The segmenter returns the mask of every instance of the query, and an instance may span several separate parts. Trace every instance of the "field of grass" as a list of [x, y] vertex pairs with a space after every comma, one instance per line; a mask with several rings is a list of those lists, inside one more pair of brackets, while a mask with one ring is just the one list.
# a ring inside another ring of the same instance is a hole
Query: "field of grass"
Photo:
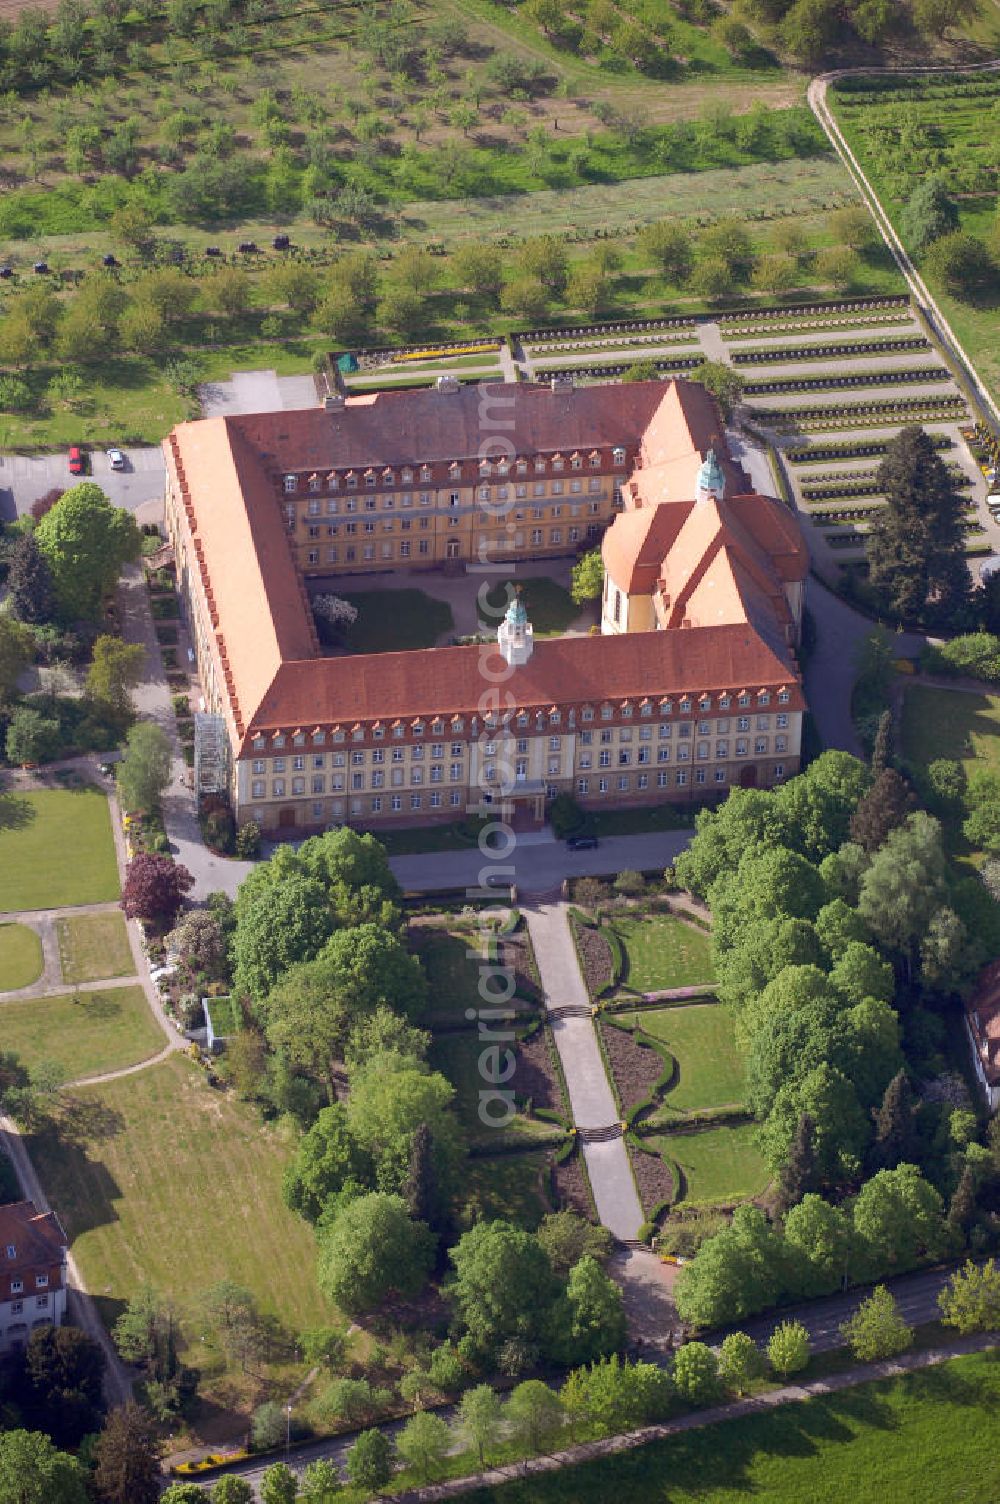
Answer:
[[478, 935], [437, 929], [432, 931], [424, 929], [420, 934], [419, 952], [428, 980], [429, 1011], [434, 1015], [462, 1017], [467, 1009], [477, 1009], [483, 1005], [478, 991], [479, 971], [475, 959], [468, 954], [477, 948]]
[[995, 1352], [957, 1358], [941, 1366], [693, 1431], [612, 1458], [467, 1494], [468, 1504], [605, 1504], [609, 1498], [645, 1504], [742, 1504], [751, 1498], [770, 1504], [880, 1504], [913, 1497], [944, 1504], [993, 1504], [1000, 1493], [1000, 1461], [993, 1437], [993, 1420], [1000, 1397], [1000, 1363]]
[[[521, 598], [536, 637], [561, 635], [581, 613], [581, 608], [574, 603], [568, 590], [553, 579], [543, 576], [530, 576], [519, 582]], [[506, 599], [507, 586], [502, 586], [492, 593], [500, 604]]]
[[58, 1064], [63, 1080], [73, 1080], [137, 1063], [158, 1053], [166, 1045], [163, 1033], [150, 1011], [141, 987], [110, 988], [104, 990], [69, 993], [4, 1004], [0, 1016], [5, 1048], [15, 1051], [30, 1067], [44, 1060]]
[[441, 636], [453, 630], [454, 622], [450, 606], [413, 587], [395, 590], [342, 592], [342, 596], [358, 609], [358, 618], [345, 634], [349, 646], [357, 653], [374, 653], [433, 647]]
[[907, 760], [924, 767], [934, 760], [942, 758], [962, 761], [970, 773], [974, 767], [992, 767], [1000, 765], [1000, 696], [984, 695], [912, 684], [906, 686], [902, 720], [902, 751]]
[[722, 1004], [691, 1004], [659, 1009], [645, 1009], [616, 1016], [664, 1045], [678, 1063], [677, 1079], [652, 1117], [668, 1121], [676, 1115], [719, 1108], [742, 1103], [745, 1092], [744, 1067], [736, 1045], [731, 1015]]
[[[469, 1141], [486, 1145], [496, 1139], [498, 1129], [480, 1119], [480, 1091], [494, 1092], [495, 1087], [485, 1080], [479, 1067], [479, 1057], [484, 1047], [476, 1030], [464, 1030], [460, 1032], [434, 1035], [429, 1056], [432, 1067], [442, 1073], [456, 1088], [455, 1107]], [[542, 1120], [531, 1119], [518, 1112], [503, 1129], [504, 1134], [519, 1133], [528, 1138], [532, 1135], [551, 1133], [553, 1125]], [[531, 1095], [519, 1081], [519, 1073], [516, 1069], [505, 1087], [520, 1095]]]
[[110, 912], [105, 914], [89, 914], [59, 918], [56, 923], [61, 967], [64, 981], [71, 984], [132, 975], [136, 969], [122, 913]]
[[714, 979], [709, 935], [699, 928], [671, 914], [652, 914], [643, 916], [615, 916], [614, 927], [622, 943], [626, 961], [624, 983], [635, 991], [646, 992], [710, 982]]
[[56, 789], [4, 795], [0, 800], [0, 913], [117, 900], [120, 889], [107, 797], [96, 789], [90, 788], [74, 790]]
[[756, 1127], [749, 1124], [712, 1127], [689, 1133], [674, 1133], [644, 1139], [644, 1147], [658, 1151], [682, 1172], [683, 1203], [696, 1205], [734, 1202], [751, 1198], [763, 1192], [769, 1182], [769, 1172], [754, 1142]]
[[0, 924], [0, 991], [12, 991], [29, 986], [40, 978], [43, 968], [43, 958], [41, 942], [37, 933], [28, 926], [14, 923]]
[[470, 1158], [463, 1171], [463, 1199], [474, 1209], [477, 1220], [505, 1219], [532, 1230], [552, 1208], [548, 1190], [549, 1180], [549, 1154], [543, 1150], [485, 1158]]
[[286, 1208], [281, 1196], [281, 1176], [293, 1146], [249, 1108], [211, 1090], [199, 1068], [176, 1054], [166, 1062], [104, 1086], [80, 1089], [57, 1111], [52, 1125], [33, 1133], [28, 1146], [50, 1200], [61, 1217], [86, 1281], [108, 1319], [114, 1319], [123, 1303], [145, 1284], [175, 1301], [181, 1310], [190, 1309], [201, 1291], [226, 1278], [252, 1291], [262, 1308], [296, 1331], [330, 1321], [331, 1313], [315, 1286], [315, 1239], [307, 1224]]

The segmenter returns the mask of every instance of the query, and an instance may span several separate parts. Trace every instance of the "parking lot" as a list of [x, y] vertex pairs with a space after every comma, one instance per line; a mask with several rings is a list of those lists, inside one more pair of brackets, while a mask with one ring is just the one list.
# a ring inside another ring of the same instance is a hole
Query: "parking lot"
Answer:
[[8, 522], [30, 510], [32, 503], [53, 488], [67, 489], [83, 480], [94, 479], [115, 504], [136, 512], [143, 510], [142, 521], [156, 521], [156, 504], [162, 505], [165, 489], [165, 464], [159, 445], [123, 449], [126, 467], [124, 471], [113, 472], [103, 450], [88, 453], [88, 473], [80, 476], [70, 475], [68, 452], [37, 456], [26, 456], [10, 453], [0, 454], [0, 517]]

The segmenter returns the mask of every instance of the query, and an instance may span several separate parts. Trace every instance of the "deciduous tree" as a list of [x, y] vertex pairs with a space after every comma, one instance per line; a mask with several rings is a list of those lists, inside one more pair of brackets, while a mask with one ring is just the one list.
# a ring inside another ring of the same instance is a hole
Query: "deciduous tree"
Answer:
[[187, 894], [194, 885], [194, 879], [186, 867], [175, 862], [168, 856], [139, 851], [127, 866], [121, 904], [127, 917], [144, 919], [165, 928], [173, 924]]
[[801, 1322], [793, 1321], [785, 1321], [776, 1328], [769, 1339], [767, 1346], [767, 1356], [772, 1367], [783, 1379], [804, 1368], [808, 1362], [810, 1354], [810, 1344], [808, 1332]]
[[403, 1198], [374, 1192], [344, 1204], [324, 1229], [320, 1239], [319, 1284], [334, 1304], [351, 1313], [367, 1312], [381, 1306], [391, 1294], [406, 1298], [414, 1297], [425, 1283], [433, 1263], [436, 1239], [425, 1224], [411, 1220]]
[[[141, 679], [146, 653], [141, 644], [128, 644], [119, 637], [102, 633], [94, 642], [92, 657], [86, 680], [86, 693], [103, 714], [123, 725], [130, 720], [134, 712], [131, 693]], [[165, 737], [163, 732], [151, 722], [146, 722], [148, 727]]]
[[132, 514], [125, 509], [112, 506], [102, 489], [92, 482], [84, 482], [66, 491], [39, 523], [35, 531], [36, 540], [50, 568], [58, 607], [65, 620], [96, 620], [103, 597], [113, 589], [123, 564], [139, 556], [141, 538]]
[[151, 1419], [141, 1407], [130, 1401], [124, 1406], [111, 1411], [94, 1446], [94, 1484], [99, 1498], [106, 1504], [156, 1504], [160, 1491], [159, 1445]]
[[158, 808], [162, 795], [170, 783], [172, 751], [168, 735], [155, 722], [141, 721], [130, 727], [127, 737], [125, 753], [116, 771], [116, 780], [122, 807], [127, 811], [149, 813]]
[[424, 1483], [430, 1483], [441, 1475], [450, 1445], [450, 1430], [445, 1420], [430, 1411], [422, 1411], [412, 1416], [403, 1427], [397, 1438], [397, 1450], [404, 1463], [415, 1470]]
[[762, 1376], [765, 1367], [763, 1355], [752, 1338], [744, 1332], [734, 1332], [727, 1335], [722, 1341], [719, 1354], [718, 1375], [724, 1384], [741, 1396], [747, 1393], [754, 1379]]
[[87, 1504], [89, 1496], [87, 1471], [76, 1459], [57, 1449], [46, 1434], [15, 1428], [0, 1434], [0, 1499], [8, 1504]]
[[992, 1258], [980, 1267], [970, 1261], [954, 1273], [939, 1296], [942, 1323], [957, 1328], [963, 1334], [980, 1331], [994, 1331], [1000, 1329], [1000, 1269]]
[[878, 1285], [868, 1299], [864, 1300], [853, 1315], [841, 1325], [840, 1330], [856, 1358], [864, 1362], [871, 1362], [895, 1356], [910, 1346], [914, 1332], [902, 1318], [896, 1301], [886, 1286]]
[[369, 1492], [375, 1492], [383, 1488], [389, 1482], [393, 1472], [394, 1448], [390, 1439], [380, 1431], [368, 1430], [360, 1434], [357, 1440], [347, 1453], [346, 1466], [348, 1477], [351, 1483]]

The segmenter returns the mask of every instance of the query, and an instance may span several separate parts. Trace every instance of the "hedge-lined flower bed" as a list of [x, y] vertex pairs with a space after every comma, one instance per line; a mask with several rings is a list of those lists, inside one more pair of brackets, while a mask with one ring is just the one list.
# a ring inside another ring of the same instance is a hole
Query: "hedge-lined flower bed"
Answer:
[[661, 1155], [648, 1151], [635, 1142], [629, 1141], [627, 1145], [636, 1186], [641, 1206], [648, 1223], [654, 1222], [658, 1216], [672, 1205], [678, 1190], [677, 1181], [671, 1169]]
[[771, 364], [831, 358], [862, 357], [868, 355], [931, 349], [930, 343], [924, 336], [914, 335], [901, 337], [889, 337], [865, 341], [835, 344], [786, 345], [735, 351], [732, 355], [733, 364]]
[[558, 1208], [571, 1210], [587, 1220], [597, 1222], [597, 1217], [593, 1197], [578, 1139], [574, 1136], [570, 1141], [566, 1152], [554, 1157], [551, 1170], [551, 1180], [554, 1200]]
[[629, 1029], [609, 1019], [600, 1019], [599, 1027], [606, 1060], [612, 1077], [623, 1118], [629, 1120], [638, 1108], [649, 1103], [658, 1084], [671, 1079], [675, 1069], [674, 1062], [667, 1052], [640, 1038]]
[[[573, 366], [541, 367], [536, 369], [536, 379], [544, 381], [562, 377], [611, 377], [620, 376], [630, 368], [634, 361], [601, 364]], [[704, 357], [698, 355], [657, 358], [639, 357], [644, 360], [648, 359], [658, 372], [669, 372], [693, 369], [703, 363]]]
[[609, 931], [603, 930], [585, 920], [581, 914], [574, 912], [570, 917], [575, 943], [583, 977], [591, 998], [597, 998], [612, 985], [615, 979], [614, 955], [608, 939]]
[[753, 419], [776, 430], [806, 428], [825, 428], [840, 429], [852, 427], [889, 426], [916, 421], [947, 421], [966, 411], [965, 399], [959, 396], [943, 396], [939, 398], [914, 397], [891, 400], [783, 409], [751, 408]]
[[909, 311], [895, 313], [855, 314], [836, 318], [794, 319], [767, 325], [755, 325], [751, 327], [727, 327], [724, 320], [720, 325], [720, 331], [726, 340], [749, 340], [771, 335], [801, 332], [819, 332], [842, 329], [850, 330], [873, 326], [905, 325], [912, 322]]
[[546, 340], [600, 337], [608, 334], [639, 333], [644, 331], [695, 327], [695, 320], [691, 315], [612, 322], [582, 326], [551, 327], [515, 332], [513, 338], [522, 342], [536, 343]]
[[[848, 441], [783, 450], [783, 459], [792, 464], [819, 463], [830, 460], [881, 456], [887, 452], [889, 441], [885, 440]], [[935, 449], [942, 450], [954, 447], [954, 440], [948, 435], [928, 435]]]
[[[875, 475], [860, 477], [852, 482], [838, 482], [831, 484], [802, 484], [802, 497], [809, 502], [831, 500], [842, 498], [881, 496], [883, 492]], [[969, 489], [974, 483], [962, 472], [950, 473], [951, 484], [957, 489]]]
[[899, 385], [951, 380], [951, 373], [941, 365], [927, 367], [851, 372], [830, 376], [778, 378], [748, 383], [744, 389], [745, 395], [750, 397], [761, 394], [776, 394], [798, 391], [842, 390], [852, 388], [885, 385]]
[[787, 317], [848, 313], [855, 310], [886, 309], [909, 307], [909, 298], [907, 294], [898, 295], [864, 296], [836, 301], [762, 308], [751, 308], [725, 312], [722, 321], [725, 325], [742, 324], [762, 319], [772, 319], [783, 315]]

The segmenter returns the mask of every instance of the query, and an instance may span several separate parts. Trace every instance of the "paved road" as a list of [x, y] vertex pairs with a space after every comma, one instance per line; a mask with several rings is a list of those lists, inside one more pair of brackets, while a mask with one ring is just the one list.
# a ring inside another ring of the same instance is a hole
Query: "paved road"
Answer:
[[667, 867], [688, 844], [693, 833], [691, 829], [601, 839], [598, 849], [574, 852], [550, 835], [520, 837], [513, 854], [501, 863], [476, 849], [394, 857], [390, 864], [404, 890], [425, 891], [467, 887], [481, 897], [479, 883], [492, 873], [510, 880], [509, 868], [520, 891], [527, 894], [549, 891], [559, 886], [564, 878], [589, 875], [608, 876], [629, 869], [653, 871]]
[[[844, 1345], [839, 1328], [871, 1293], [871, 1286], [854, 1288], [846, 1293], [829, 1297], [738, 1323], [731, 1329], [745, 1331], [759, 1343], [765, 1343], [777, 1325], [788, 1320], [799, 1320], [808, 1330], [814, 1351], [827, 1351]], [[938, 1294], [952, 1275], [952, 1268], [906, 1274], [887, 1281], [907, 1323], [916, 1327], [939, 1319]]]
[[91, 458], [92, 476], [70, 476], [66, 451], [53, 454], [26, 456], [7, 452], [0, 455], [0, 518], [9, 521], [29, 510], [34, 501], [55, 487], [67, 489], [83, 480], [92, 479], [102, 487], [114, 504], [125, 507], [134, 512], [148, 506], [151, 512], [163, 502], [165, 490], [165, 465], [159, 445], [125, 449], [127, 469], [123, 472], [112, 472], [103, 451], [94, 451]]

